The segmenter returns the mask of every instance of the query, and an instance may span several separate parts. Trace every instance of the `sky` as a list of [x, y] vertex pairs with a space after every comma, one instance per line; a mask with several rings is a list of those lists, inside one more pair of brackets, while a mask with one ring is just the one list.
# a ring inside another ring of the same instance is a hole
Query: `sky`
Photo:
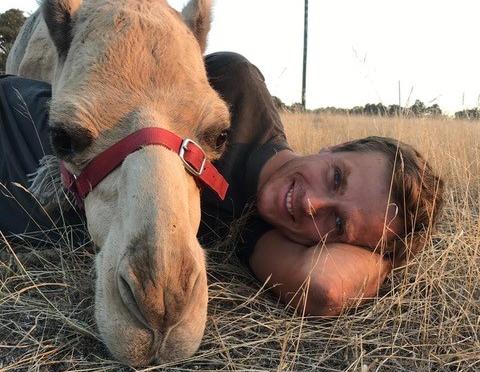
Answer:
[[[399, 104], [399, 83], [401, 105], [410, 105], [418, 98], [429, 105], [436, 103], [449, 114], [462, 109], [480, 106], [480, 49], [478, 45], [480, 0], [309, 0], [309, 47], [306, 101], [308, 108], [334, 106], [347, 108], [368, 103]], [[227, 50], [243, 54], [262, 71], [271, 94], [290, 104], [301, 100], [304, 0], [216, 0], [214, 7], [214, 18], [207, 52]], [[13, 7], [21, 9], [28, 14], [37, 9], [36, 0], [0, 0], [0, 12]], [[172, 6], [180, 10], [187, 0], [169, 0]]]

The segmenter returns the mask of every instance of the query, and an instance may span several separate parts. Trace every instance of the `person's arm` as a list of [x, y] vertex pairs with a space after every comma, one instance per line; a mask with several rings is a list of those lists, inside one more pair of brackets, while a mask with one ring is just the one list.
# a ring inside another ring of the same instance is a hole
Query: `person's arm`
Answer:
[[256, 244], [250, 260], [250, 266], [256, 276], [263, 281], [270, 277], [269, 284], [273, 285], [272, 291], [285, 303], [296, 307], [298, 312], [313, 315], [325, 315], [332, 316], [337, 315], [346, 307], [376, 296], [380, 286], [392, 269], [391, 262], [378, 255], [360, 247], [338, 243], [321, 244], [311, 247], [306, 247], [288, 240], [275, 230], [271, 230], [262, 236]]

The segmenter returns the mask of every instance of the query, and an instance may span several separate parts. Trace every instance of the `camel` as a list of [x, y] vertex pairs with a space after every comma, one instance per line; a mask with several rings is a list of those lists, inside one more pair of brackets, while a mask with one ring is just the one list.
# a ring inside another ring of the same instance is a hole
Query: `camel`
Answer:
[[[229, 113], [225, 103], [209, 85], [202, 57], [211, 21], [211, 0], [191, 0], [180, 13], [171, 8], [165, 0], [45, 0], [38, 11], [27, 20], [8, 59], [8, 73], [52, 82], [52, 98], [50, 108], [51, 142], [56, 156], [70, 174], [80, 174], [87, 164], [99, 154], [132, 133], [148, 127], [163, 128], [183, 138], [190, 138], [202, 147], [208, 161], [218, 158], [222, 150], [217, 141], [229, 126]], [[114, 357], [124, 363], [134, 366], [167, 362], [189, 357], [198, 349], [205, 329], [208, 295], [204, 252], [196, 237], [200, 221], [200, 192], [198, 184], [177, 153], [161, 146], [143, 146], [125, 157], [121, 164], [90, 190], [84, 201], [88, 232], [99, 249], [96, 259], [95, 316], [100, 336]], [[40, 187], [35, 190], [39, 200], [47, 200], [46, 191]], [[59, 166], [55, 168], [55, 178], [60, 176]], [[42, 184], [42, 180], [35, 179], [34, 184]], [[37, 178], [46, 172], [38, 171]]]

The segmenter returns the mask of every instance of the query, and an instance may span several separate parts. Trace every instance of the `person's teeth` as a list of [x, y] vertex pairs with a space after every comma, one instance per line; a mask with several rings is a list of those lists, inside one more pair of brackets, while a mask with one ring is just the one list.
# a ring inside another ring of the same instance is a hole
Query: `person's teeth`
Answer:
[[292, 216], [293, 218], [293, 211], [292, 200], [293, 188], [292, 188], [288, 191], [286, 199], [286, 206], [288, 211]]

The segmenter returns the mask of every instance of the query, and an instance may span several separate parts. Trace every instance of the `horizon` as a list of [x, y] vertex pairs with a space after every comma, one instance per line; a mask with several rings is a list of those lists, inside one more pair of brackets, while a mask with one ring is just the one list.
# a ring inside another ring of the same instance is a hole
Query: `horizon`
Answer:
[[[477, 71], [480, 64], [480, 52], [475, 49], [476, 19], [480, 6], [473, 0], [462, 0], [440, 4], [432, 0], [425, 0], [420, 3], [410, 0], [398, 1], [366, 0], [360, 3], [353, 0], [340, 0], [333, 2], [309, 1], [309, 40], [306, 101], [308, 109], [330, 107], [351, 108], [369, 103], [381, 103], [386, 106], [400, 103], [402, 107], [411, 106], [417, 99], [430, 106], [436, 103], [447, 114], [480, 106], [480, 75]], [[293, 0], [233, 0], [227, 1], [217, 0], [214, 6], [214, 17], [207, 52], [230, 50], [244, 55], [261, 70], [271, 93], [288, 105], [301, 101], [302, 60], [303, 56], [303, 1]], [[28, 16], [38, 7], [35, 0], [2, 0], [0, 12], [13, 8], [21, 9]], [[187, 0], [171, 0], [170, 4], [179, 11]], [[399, 98], [399, 82], [401, 93]]]

